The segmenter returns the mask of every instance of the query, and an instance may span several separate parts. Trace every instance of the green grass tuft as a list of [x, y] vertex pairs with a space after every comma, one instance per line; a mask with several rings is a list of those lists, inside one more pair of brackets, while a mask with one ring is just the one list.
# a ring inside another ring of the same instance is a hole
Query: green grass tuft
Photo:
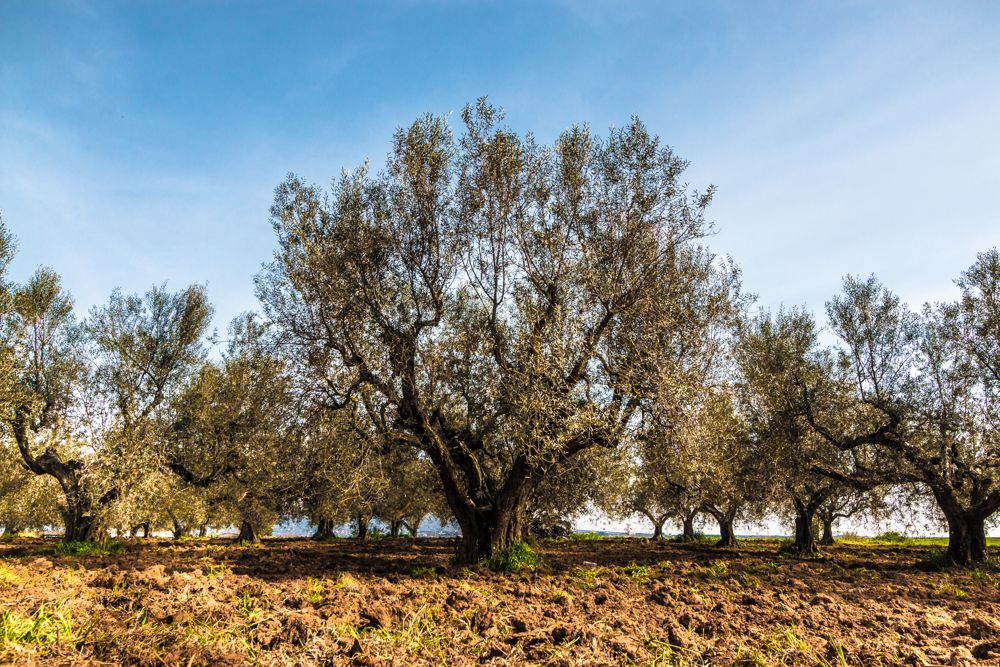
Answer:
[[569, 535], [567, 539], [574, 541], [589, 541], [600, 540], [604, 538], [599, 533], [593, 532], [574, 532]]
[[418, 566], [411, 571], [411, 577], [423, 579], [437, 577], [437, 571], [434, 567]]
[[8, 644], [19, 645], [40, 645], [73, 640], [72, 625], [70, 615], [59, 611], [49, 606], [42, 605], [33, 615], [25, 617], [9, 610], [0, 613], [0, 647]]
[[540, 558], [531, 546], [524, 542], [515, 542], [505, 550], [493, 556], [488, 562], [488, 566], [493, 570], [499, 572], [516, 572], [526, 569], [532, 569], [540, 565]]
[[122, 553], [123, 547], [120, 543], [110, 540], [105, 540], [98, 542], [81, 541], [61, 542], [55, 547], [55, 554], [62, 556], [104, 556]]

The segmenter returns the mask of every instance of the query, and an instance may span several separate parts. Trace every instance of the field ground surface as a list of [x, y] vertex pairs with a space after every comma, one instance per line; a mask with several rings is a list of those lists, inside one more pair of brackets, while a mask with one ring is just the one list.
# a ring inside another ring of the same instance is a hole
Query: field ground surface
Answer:
[[854, 542], [827, 547], [821, 559], [805, 560], [780, 554], [778, 540], [745, 540], [734, 550], [720, 550], [707, 543], [656, 543], [640, 539], [577, 539], [538, 543], [539, 567], [511, 574], [449, 566], [454, 543], [443, 539], [382, 539], [363, 544], [345, 538], [319, 544], [305, 540], [270, 540], [255, 548], [208, 540], [141, 540], [125, 542], [108, 554], [66, 553], [53, 539], [21, 538], [0, 543], [0, 664], [33, 665], [135, 664], [140, 665], [508, 665], [1000, 665], [1000, 570], [995, 561], [976, 570], [939, 569], [934, 544]]

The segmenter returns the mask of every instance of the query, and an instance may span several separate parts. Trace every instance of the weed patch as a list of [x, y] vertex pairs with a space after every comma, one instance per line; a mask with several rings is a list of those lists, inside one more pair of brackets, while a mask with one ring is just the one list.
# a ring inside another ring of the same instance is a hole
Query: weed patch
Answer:
[[55, 554], [62, 556], [105, 556], [123, 553], [123, 547], [120, 543], [110, 540], [98, 542], [85, 542], [81, 541], [61, 542], [55, 547]]
[[50, 606], [43, 606], [30, 616], [22, 616], [12, 611], [5, 611], [0, 614], [0, 646], [11, 644], [22, 646], [51, 644], [61, 641], [71, 642], [73, 638], [71, 618], [69, 613], [64, 613]]
[[533, 569], [540, 564], [540, 558], [533, 548], [525, 542], [515, 542], [506, 549], [495, 555], [488, 562], [489, 568], [497, 572], [517, 572], [527, 569]]

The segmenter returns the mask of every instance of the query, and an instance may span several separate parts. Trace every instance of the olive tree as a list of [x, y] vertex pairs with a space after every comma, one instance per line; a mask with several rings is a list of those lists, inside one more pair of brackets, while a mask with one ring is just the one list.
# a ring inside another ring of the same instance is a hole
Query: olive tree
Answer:
[[298, 500], [301, 512], [315, 527], [314, 538], [320, 540], [334, 538], [334, 529], [349, 520], [358, 523], [359, 508], [363, 510], [362, 522], [367, 526], [372, 500], [384, 492], [387, 484], [383, 469], [378, 465], [378, 456], [381, 444], [364, 421], [360, 419], [354, 410], [325, 411], [321, 410], [309, 410], [305, 418], [298, 456]]
[[12, 328], [16, 364], [12, 402], [4, 418], [27, 468], [34, 474], [51, 476], [61, 487], [66, 541], [91, 540], [107, 530], [102, 519], [119, 505], [131, 502], [128, 496], [155, 464], [150, 445], [156, 429], [156, 413], [201, 354], [200, 341], [211, 313], [202, 287], [193, 286], [174, 294], [159, 286], [142, 296], [128, 296], [115, 292], [106, 306], [95, 308], [81, 326], [74, 323], [72, 298], [61, 288], [57, 274], [42, 268], [24, 285], [15, 289]]
[[840, 363], [849, 378], [852, 391], [846, 407], [855, 417], [847, 426], [819, 413], [831, 401], [824, 385], [803, 385], [807, 414], [813, 427], [833, 448], [867, 458], [877, 457], [879, 465], [868, 464], [826, 468], [826, 474], [864, 489], [887, 484], [919, 483], [930, 490], [949, 527], [948, 558], [957, 565], [983, 561], [986, 556], [985, 524], [1000, 507], [1000, 449], [998, 443], [996, 352], [1000, 335], [996, 313], [1000, 289], [1000, 264], [995, 250], [984, 254], [959, 280], [964, 295], [960, 303], [927, 305], [922, 314], [914, 313], [873, 276], [867, 279], [845, 278], [843, 292], [826, 304], [832, 328], [841, 340]]
[[398, 537], [404, 528], [414, 537], [421, 522], [429, 515], [441, 512], [443, 497], [438, 476], [429, 459], [413, 448], [397, 447], [387, 450], [379, 459], [379, 465], [383, 471], [386, 483], [374, 505], [375, 514], [381, 522], [387, 526], [391, 537]]
[[51, 478], [37, 476], [25, 469], [22, 458], [13, 443], [5, 442], [0, 444], [0, 526], [5, 536], [15, 536], [25, 530], [39, 530], [59, 523], [60, 519], [56, 499], [60, 489]]
[[229, 343], [221, 362], [205, 362], [172, 403], [161, 447], [167, 467], [190, 485], [209, 489], [217, 502], [226, 506], [241, 526], [236, 541], [257, 542], [262, 532], [270, 528], [291, 505], [297, 488], [296, 463], [301, 432], [291, 378], [282, 360], [271, 353], [264, 326], [250, 314], [235, 318], [229, 329]]
[[706, 393], [686, 434], [686, 438], [697, 445], [692, 450], [692, 473], [687, 483], [700, 495], [700, 509], [717, 521], [720, 537], [717, 546], [728, 548], [736, 546], [734, 523], [738, 520], [757, 520], [764, 516], [767, 506], [767, 468], [753, 448], [748, 420], [739, 412], [732, 386], [723, 386]]
[[830, 373], [829, 358], [818, 349], [816, 327], [812, 316], [800, 309], [782, 310], [775, 314], [762, 313], [746, 322], [736, 349], [742, 410], [749, 422], [750, 437], [747, 443], [752, 457], [763, 467], [757, 479], [765, 483], [761, 492], [772, 501], [779, 514], [790, 513], [794, 518], [794, 552], [810, 557], [818, 552], [813, 526], [818, 511], [845, 488], [845, 482], [822, 473], [817, 467], [836, 467], [847, 455], [830, 448], [812, 428], [802, 411], [798, 386]]
[[257, 282], [265, 310], [331, 410], [360, 401], [365, 416], [392, 446], [416, 447], [430, 458], [462, 535], [459, 559], [469, 563], [492, 555], [525, 535], [526, 509], [539, 483], [588, 447], [617, 447], [633, 426], [646, 374], [658, 367], [656, 341], [688, 322], [675, 318], [673, 305], [702, 284], [688, 275], [694, 243], [711, 229], [704, 216], [713, 191], [691, 192], [680, 179], [686, 164], [636, 120], [601, 139], [582, 126], [565, 131], [550, 148], [502, 126], [499, 112], [482, 101], [462, 114], [466, 131], [456, 140], [445, 119], [426, 115], [396, 134], [383, 172], [372, 176], [366, 166], [340, 176], [328, 194], [291, 176], [277, 188], [271, 213], [279, 245], [274, 261]]
[[834, 544], [834, 526], [837, 521], [845, 519], [876, 520], [886, 517], [892, 510], [887, 495], [893, 488], [884, 486], [864, 490], [844, 484], [815, 512], [822, 532], [818, 544], [825, 546]]

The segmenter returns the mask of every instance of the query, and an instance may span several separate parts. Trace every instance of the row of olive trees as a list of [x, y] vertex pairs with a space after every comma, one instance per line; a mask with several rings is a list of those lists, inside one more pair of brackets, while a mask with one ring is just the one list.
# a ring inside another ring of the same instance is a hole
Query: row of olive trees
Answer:
[[[412, 533], [427, 514], [442, 513], [429, 463], [415, 454], [386, 456], [376, 447], [376, 438], [347, 413], [330, 415], [309, 406], [286, 362], [275, 355], [265, 327], [250, 316], [239, 317], [229, 329], [229, 344], [219, 360], [207, 359], [205, 345], [211, 310], [202, 287], [193, 286], [174, 294], [159, 286], [141, 297], [115, 293], [106, 305], [94, 309], [81, 322], [75, 318], [72, 300], [53, 271], [42, 268], [23, 284], [0, 283], [0, 382], [0, 418], [4, 427], [0, 463], [0, 521], [6, 534], [62, 522], [66, 541], [102, 539], [110, 531], [139, 533], [167, 526], [176, 536], [232, 524], [240, 526], [240, 539], [254, 541], [281, 517], [308, 517], [320, 527], [320, 535], [353, 516], [379, 516], [396, 531], [405, 523]], [[4, 272], [14, 252], [14, 240], [0, 222], [0, 271]]]
[[832, 347], [819, 346], [816, 322], [803, 310], [787, 310], [745, 318], [731, 337], [728, 356], [720, 357], [725, 377], [710, 377], [697, 396], [684, 400], [684, 409], [658, 422], [653, 418], [640, 433], [630, 491], [617, 513], [641, 512], [655, 525], [655, 535], [668, 517], [682, 521], [687, 536], [697, 513], [709, 514], [718, 521], [723, 545], [731, 544], [733, 519], [752, 521], [776, 514], [794, 517], [796, 551], [807, 555], [816, 552], [814, 525], [822, 525], [824, 542], [832, 541], [832, 522], [851, 516], [883, 517], [909, 498], [929, 497], [949, 530], [948, 558], [955, 563], [981, 562], [986, 556], [986, 528], [1000, 507], [1000, 255], [994, 249], [985, 253], [958, 279], [962, 297], [954, 302], [929, 305], [915, 314], [875, 279], [845, 278], [843, 292], [827, 304], [830, 328], [840, 341]]
[[[3, 288], [3, 424], [25, 468], [58, 486], [67, 539], [92, 539], [97, 532], [161, 521], [165, 512], [177, 532], [214, 522], [236, 522], [242, 539], [254, 540], [281, 516], [307, 516], [323, 537], [344, 520], [354, 520], [361, 536], [374, 515], [397, 532], [429, 513], [454, 519], [461, 531], [459, 561], [473, 562], [496, 555], [537, 528], [544, 532], [590, 505], [646, 514], [658, 529], [668, 517], [679, 518], [690, 533], [699, 512], [717, 519], [723, 544], [732, 544], [734, 523], [778, 512], [794, 517], [797, 550], [815, 551], [813, 526], [856, 511], [883, 512], [886, 496], [901, 485], [930, 493], [948, 520], [953, 561], [965, 562], [985, 557], [985, 524], [997, 509], [998, 268], [995, 252], [984, 255], [962, 278], [963, 300], [913, 314], [875, 281], [849, 280], [827, 309], [841, 346], [823, 350], [812, 318], [797, 309], [752, 317], [737, 267], [703, 245], [713, 226], [704, 218], [714, 190], [692, 191], [682, 180], [686, 164], [637, 120], [600, 138], [584, 126], [568, 129], [549, 147], [504, 126], [499, 111], [482, 101], [464, 111], [458, 137], [444, 119], [427, 115], [396, 134], [383, 172], [345, 171], [327, 193], [291, 176], [277, 188], [271, 213], [279, 248], [256, 282], [264, 314], [236, 319], [220, 359], [208, 360], [204, 344], [211, 308], [198, 285], [174, 294], [157, 287], [142, 298], [117, 294], [78, 323], [55, 274], [42, 270], [27, 283]], [[4, 267], [13, 251], [4, 231]]]
[[[667, 517], [679, 517], [689, 534], [700, 511], [718, 519], [724, 544], [732, 544], [734, 521], [772, 513], [783, 493], [798, 516], [800, 551], [811, 552], [812, 518], [819, 511], [830, 520], [858, 503], [845, 482], [810, 472], [831, 447], [805, 447], [806, 439], [788, 434], [779, 414], [765, 412], [766, 378], [753, 385], [758, 360], [741, 354], [749, 298], [741, 292], [739, 269], [701, 244], [712, 228], [704, 216], [713, 191], [693, 192], [681, 181], [685, 164], [637, 121], [600, 139], [583, 126], [569, 129], [549, 148], [502, 125], [499, 112], [482, 101], [463, 112], [464, 131], [456, 138], [445, 120], [427, 115], [396, 135], [383, 173], [372, 175], [364, 168], [343, 174], [328, 193], [291, 176], [278, 187], [271, 216], [280, 243], [274, 261], [258, 279], [258, 293], [287, 357], [297, 361], [297, 376], [311, 380], [320, 405], [335, 413], [350, 408], [393, 447], [421, 450], [436, 468], [449, 507], [463, 534], [459, 557], [469, 562], [490, 556], [526, 536], [532, 519], [556, 498], [559, 511], [572, 514], [590, 502], [615, 514], [647, 513], [659, 533]], [[795, 423], [809, 431], [800, 414]]]
[[327, 193], [292, 176], [278, 187], [271, 213], [279, 244], [274, 261], [258, 278], [258, 293], [279, 344], [317, 397], [315, 404], [333, 413], [348, 409], [390, 447], [420, 450], [432, 463], [463, 537], [458, 557], [466, 562], [488, 557], [526, 535], [533, 511], [558, 497], [567, 513], [588, 502], [645, 511], [658, 527], [666, 516], [680, 517], [688, 531], [699, 511], [717, 518], [724, 543], [732, 543], [734, 521], [778, 512], [794, 517], [796, 550], [815, 552], [813, 524], [819, 519], [829, 540], [834, 520], [850, 513], [884, 514], [887, 497], [903, 486], [932, 494], [950, 526], [949, 558], [960, 563], [985, 557], [985, 523], [1000, 504], [996, 409], [998, 336], [996, 252], [986, 254], [962, 277], [963, 301], [912, 314], [876, 282], [847, 279], [844, 294], [829, 303], [830, 324], [843, 343], [821, 350], [812, 318], [797, 310], [750, 318], [737, 267], [711, 253], [701, 242], [712, 230], [704, 215], [714, 190], [691, 191], [681, 179], [686, 164], [636, 120], [599, 138], [586, 127], [572, 127], [548, 147], [503, 125], [500, 113], [482, 100], [462, 113], [463, 131], [456, 138], [445, 119], [427, 115], [397, 133], [382, 173], [344, 172]]

